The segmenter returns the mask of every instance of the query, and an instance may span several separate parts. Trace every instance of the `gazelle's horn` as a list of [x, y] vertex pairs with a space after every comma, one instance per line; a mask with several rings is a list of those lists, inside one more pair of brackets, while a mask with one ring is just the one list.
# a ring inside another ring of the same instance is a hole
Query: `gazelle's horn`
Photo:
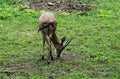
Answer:
[[69, 38], [65, 43], [64, 47], [65, 47], [73, 40], [73, 36], [72, 38]]
[[61, 51], [74, 39], [72, 38], [74, 37], [70, 38], [65, 42], [65, 44], [61, 50]]

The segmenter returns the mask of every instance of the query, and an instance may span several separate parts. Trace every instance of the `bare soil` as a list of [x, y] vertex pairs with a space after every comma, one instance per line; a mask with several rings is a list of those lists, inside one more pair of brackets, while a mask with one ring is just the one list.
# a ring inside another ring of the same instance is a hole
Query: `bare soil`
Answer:
[[72, 2], [67, 0], [65, 2], [61, 1], [59, 1], [55, 0], [57, 1], [50, 0], [52, 1], [43, 2], [43, 0], [39, 0], [41, 1], [33, 1], [29, 3], [29, 7], [30, 9], [34, 9], [38, 11], [42, 10], [55, 11], [71, 12], [84, 11], [90, 11], [91, 10], [91, 6], [88, 4], [83, 3], [79, 2], [80, 3], [76, 2]]
[[[6, 64], [0, 64], [0, 77], [2, 77], [6, 75], [7, 76], [20, 75], [27, 76], [25, 77], [29, 76], [27, 72], [24, 71], [27, 71], [36, 72], [38, 68], [36, 66], [39, 62], [39, 67], [42, 66], [46, 66], [47, 64], [46, 65], [47, 60], [42, 60], [40, 59], [41, 57], [36, 60], [39, 60], [35, 62], [37, 63], [33, 62], [35, 63], [31, 62], [27, 62], [13, 63], [6, 62]], [[72, 61], [77, 60], [82, 58], [81, 55], [76, 55], [78, 56], [70, 54], [65, 54], [58, 60], [56, 59], [55, 61], [60, 61], [62, 63], [67, 63], [68, 61]], [[73, 67], [73, 69], [78, 70], [82, 69], [81, 68], [74, 64], [72, 65]], [[42, 73], [42, 71], [39, 72]]]
[[34, 64], [30, 62], [24, 62], [22, 63], [6, 63], [6, 65], [0, 65], [0, 70], [1, 68], [0, 73], [1, 74], [0, 77], [1, 77], [5, 75], [10, 76], [14, 74], [15, 75], [25, 75], [26, 77], [27, 73], [25, 73], [25, 70], [30, 71], [36, 71], [36, 68]]

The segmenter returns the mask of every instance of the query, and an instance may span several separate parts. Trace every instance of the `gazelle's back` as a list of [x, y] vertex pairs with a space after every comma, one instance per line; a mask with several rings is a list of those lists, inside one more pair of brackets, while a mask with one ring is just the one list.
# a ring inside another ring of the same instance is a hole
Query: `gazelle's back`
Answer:
[[43, 13], [39, 19], [40, 23], [49, 23], [56, 22], [56, 21], [52, 13], [46, 12], [47, 13]]
[[55, 32], [57, 24], [57, 23], [52, 13], [46, 12], [47, 13], [43, 13], [39, 19], [39, 22], [40, 28], [47, 27], [45, 28], [42, 30], [41, 29], [42, 34], [50, 36], [49, 35], [53, 32]]

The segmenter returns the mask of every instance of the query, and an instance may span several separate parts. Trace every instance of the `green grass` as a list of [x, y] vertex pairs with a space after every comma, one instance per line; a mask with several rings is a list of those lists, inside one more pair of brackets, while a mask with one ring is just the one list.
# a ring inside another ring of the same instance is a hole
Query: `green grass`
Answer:
[[[120, 8], [119, 0], [95, 0], [97, 1], [93, 3], [96, 7], [94, 9], [88, 12], [84, 12], [88, 15], [84, 16], [79, 15], [81, 12], [69, 14], [60, 13], [54, 12], [56, 18], [58, 22], [57, 34], [61, 39], [64, 35], [68, 38], [72, 36], [75, 36], [73, 40], [67, 48], [63, 51], [63, 55], [61, 58], [51, 62], [50, 66], [46, 64], [46, 60], [41, 60], [42, 46], [42, 37], [40, 33], [37, 33], [38, 25], [38, 19], [40, 15], [41, 14], [34, 15], [34, 11], [33, 14], [29, 14], [30, 12], [26, 11], [29, 13], [25, 15], [18, 14], [21, 16], [11, 16], [2, 20], [1, 18], [0, 23], [0, 78], [7, 79], [61, 79], [119, 79], [120, 77], [120, 23], [120, 16], [120, 12], [119, 8]], [[47, 60], [47, 45], [45, 54]], [[89, 0], [84, 0], [87, 1], [91, 1]], [[30, 16], [33, 15], [35, 16]], [[55, 58], [55, 53], [54, 56]]]

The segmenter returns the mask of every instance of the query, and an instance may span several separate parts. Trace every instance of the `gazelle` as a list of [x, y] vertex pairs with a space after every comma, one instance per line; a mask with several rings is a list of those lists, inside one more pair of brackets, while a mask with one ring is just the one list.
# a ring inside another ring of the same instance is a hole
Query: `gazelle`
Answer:
[[47, 12], [45, 13], [44, 13], [40, 16], [39, 21], [39, 27], [38, 32], [41, 31], [43, 39], [43, 46], [42, 53], [43, 51], [42, 58], [43, 60], [44, 58], [44, 50], [45, 42], [48, 44], [48, 63], [51, 63], [49, 62], [50, 60], [54, 60], [54, 59], [52, 55], [51, 42], [52, 42], [56, 50], [57, 57], [58, 59], [61, 55], [61, 53], [66, 46], [71, 42], [72, 38], [68, 39], [65, 43], [65, 37], [63, 37], [61, 41], [59, 40], [55, 32], [56, 32], [57, 26], [57, 22], [54, 17], [52, 13], [48, 12]]

